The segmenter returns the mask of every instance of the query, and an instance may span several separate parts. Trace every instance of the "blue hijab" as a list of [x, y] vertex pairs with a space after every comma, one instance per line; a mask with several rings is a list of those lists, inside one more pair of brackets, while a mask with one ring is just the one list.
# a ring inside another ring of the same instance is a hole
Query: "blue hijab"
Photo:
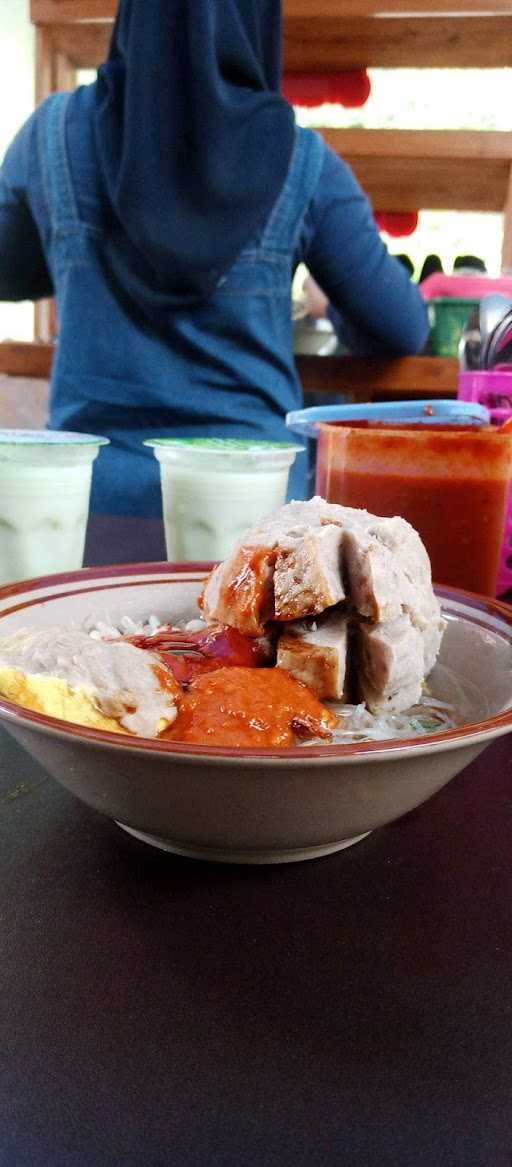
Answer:
[[165, 332], [170, 313], [205, 301], [241, 250], [265, 222], [286, 178], [294, 142], [294, 114], [279, 92], [281, 73], [281, 0], [120, 0], [109, 58], [100, 69], [96, 85], [95, 126], [98, 159], [111, 220], [104, 262], [113, 287], [154, 326]]

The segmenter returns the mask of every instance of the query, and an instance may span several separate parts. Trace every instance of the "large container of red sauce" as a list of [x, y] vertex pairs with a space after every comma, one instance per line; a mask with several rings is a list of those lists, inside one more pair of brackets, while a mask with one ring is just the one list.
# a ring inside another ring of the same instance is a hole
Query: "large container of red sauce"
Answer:
[[506, 517], [509, 486], [512, 474], [512, 435], [487, 426], [455, 424], [429, 417], [429, 424], [368, 419], [316, 423], [317, 441], [316, 492], [330, 501], [367, 510], [381, 516], [402, 515], [418, 530], [429, 552], [434, 582], [494, 596]]

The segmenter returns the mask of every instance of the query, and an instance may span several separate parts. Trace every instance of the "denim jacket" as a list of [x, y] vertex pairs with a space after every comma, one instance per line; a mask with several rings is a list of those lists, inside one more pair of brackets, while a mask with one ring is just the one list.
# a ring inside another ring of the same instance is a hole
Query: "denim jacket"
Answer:
[[[70, 94], [57, 94], [43, 102], [10, 148], [0, 175], [0, 244], [2, 240], [2, 209], [17, 207], [20, 216], [28, 204], [42, 244], [44, 260], [34, 252], [32, 267], [37, 292], [24, 291], [25, 296], [46, 294], [44, 262], [56, 294], [59, 332], [50, 393], [50, 427], [107, 435], [113, 444], [101, 452], [95, 467], [91, 505], [94, 511], [115, 514], [160, 515], [159, 471], [152, 452], [143, 446], [143, 439], [165, 434], [291, 440], [284, 419], [287, 411], [301, 406], [302, 393], [293, 358], [291, 286], [295, 264], [309, 255], [318, 233], [310, 214], [328, 150], [317, 133], [299, 128], [286, 182], [263, 230], [239, 256], [207, 303], [192, 310], [175, 312], [170, 319], [168, 338], [162, 339], [134, 320], [120, 303], [104, 277], [101, 261], [102, 241], [110, 225], [95, 160], [92, 118], [88, 116], [92, 86]], [[298, 456], [290, 478], [290, 497], [306, 497], [306, 454]], [[0, 258], [0, 296], [5, 295], [2, 265]], [[351, 177], [358, 198], [365, 198]], [[421, 321], [416, 342], [423, 341]]]

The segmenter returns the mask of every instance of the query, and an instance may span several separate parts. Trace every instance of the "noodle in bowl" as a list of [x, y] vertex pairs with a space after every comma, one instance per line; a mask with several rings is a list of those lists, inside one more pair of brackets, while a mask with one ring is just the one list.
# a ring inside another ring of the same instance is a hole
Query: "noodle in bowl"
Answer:
[[[363, 706], [336, 707], [342, 723], [329, 742], [310, 741], [289, 749], [238, 749], [123, 736], [70, 724], [1, 701], [0, 716], [6, 729], [65, 786], [83, 800], [145, 840], [176, 853], [231, 862], [273, 863], [315, 857], [341, 848], [417, 806], [453, 777], [496, 737], [509, 731], [512, 725], [512, 617], [506, 605], [443, 589], [439, 593], [447, 626], [440, 655], [419, 705], [405, 714], [371, 716]], [[99, 568], [22, 583], [0, 590], [0, 637], [23, 628], [75, 627], [95, 636], [151, 634], [169, 623], [189, 628], [198, 626], [197, 600], [206, 572], [190, 565], [144, 564], [128, 567]]]

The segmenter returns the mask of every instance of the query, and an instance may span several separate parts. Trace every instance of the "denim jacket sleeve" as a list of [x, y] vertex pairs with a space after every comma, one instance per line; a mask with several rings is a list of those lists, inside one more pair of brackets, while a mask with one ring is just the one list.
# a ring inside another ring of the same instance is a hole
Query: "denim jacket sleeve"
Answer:
[[339, 336], [355, 353], [401, 355], [420, 352], [424, 347], [428, 334], [428, 321], [426, 305], [405, 269], [388, 251], [378, 232], [368, 200], [348, 165], [326, 146], [325, 158], [317, 192], [308, 211], [302, 243], [302, 258], [330, 300], [330, 318]]
[[31, 197], [37, 160], [35, 127], [37, 116], [37, 111], [24, 124], [9, 147], [0, 169], [0, 300], [12, 301], [35, 300], [53, 295], [53, 287], [40, 234], [31, 208]]

